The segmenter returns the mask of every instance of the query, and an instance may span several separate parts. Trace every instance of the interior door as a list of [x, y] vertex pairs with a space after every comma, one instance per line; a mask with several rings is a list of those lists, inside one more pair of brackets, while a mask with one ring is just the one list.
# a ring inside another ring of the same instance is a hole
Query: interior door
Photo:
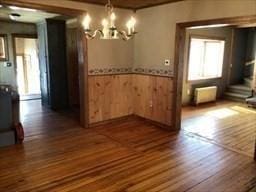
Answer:
[[46, 42], [46, 28], [44, 24], [38, 24], [38, 37], [39, 55], [39, 60], [40, 76], [41, 94], [42, 105], [49, 106], [50, 104], [49, 90], [48, 79], [48, 71], [47, 56], [47, 52], [46, 47], [47, 49]]

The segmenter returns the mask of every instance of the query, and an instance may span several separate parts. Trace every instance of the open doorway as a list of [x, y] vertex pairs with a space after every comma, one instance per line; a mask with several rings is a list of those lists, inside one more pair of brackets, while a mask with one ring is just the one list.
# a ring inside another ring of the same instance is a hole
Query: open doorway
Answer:
[[229, 20], [223, 19], [184, 23], [177, 25], [177, 47], [179, 51], [176, 56], [177, 64], [176, 69], [177, 93], [176, 110], [181, 112], [180, 120], [176, 119], [181, 128], [185, 133], [195, 137], [199, 137], [208, 141], [229, 149], [248, 156], [255, 156], [255, 147], [256, 109], [248, 105], [246, 102], [248, 98], [252, 97], [252, 93], [255, 92], [255, 68], [256, 46], [255, 41], [256, 37], [255, 26], [255, 19], [235, 18]]
[[27, 36], [21, 37], [23, 36], [16, 37], [15, 35], [14, 40], [15, 46], [16, 66], [16, 70], [18, 91], [20, 96], [20, 100], [28, 100], [41, 99], [40, 77], [39, 63], [38, 54], [38, 42], [36, 37], [34, 36]]
[[[39, 134], [58, 130], [57, 126], [52, 130], [48, 129], [44, 121], [41, 122], [37, 120], [41, 118], [48, 119], [52, 122], [55, 117], [63, 117], [64, 119], [68, 116], [72, 123], [76, 124], [83, 118], [80, 118], [80, 86], [78, 77], [79, 71], [83, 67], [83, 63], [78, 69], [78, 54], [83, 55], [84, 51], [77, 51], [83, 49], [85, 44], [78, 46], [78, 39], [83, 37], [83, 31], [79, 29], [80, 26], [77, 19], [73, 18], [77, 16], [68, 16], [53, 12], [53, 13], [35, 9], [25, 9], [21, 7], [15, 7], [14, 11], [10, 5], [3, 5], [0, 9], [4, 11], [4, 15], [9, 21], [0, 21], [1, 25], [1, 34], [6, 34], [9, 43], [8, 52], [11, 60], [5, 62], [5, 69], [10, 71], [11, 75], [3, 77], [6, 82], [10, 79], [14, 79], [12, 85], [7, 84], [10, 88], [12, 95], [15, 95], [15, 113], [17, 110], [17, 118], [13, 124], [21, 123], [24, 129], [25, 135], [25, 139], [30, 139]], [[15, 11], [19, 16], [14, 19], [7, 16]], [[72, 28], [72, 36], [69, 29]]]

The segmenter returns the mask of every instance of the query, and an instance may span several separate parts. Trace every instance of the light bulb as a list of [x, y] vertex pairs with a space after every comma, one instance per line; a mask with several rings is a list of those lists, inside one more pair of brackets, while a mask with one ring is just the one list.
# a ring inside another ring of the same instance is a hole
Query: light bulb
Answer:
[[83, 23], [83, 27], [87, 30], [91, 29], [90, 28], [91, 17], [87, 14], [84, 19], [82, 25]]
[[131, 28], [131, 20], [128, 20], [126, 24], [127, 29], [128, 28]]
[[112, 12], [110, 16], [110, 18], [112, 21], [116, 20], [116, 16], [114, 12]]
[[102, 22], [103, 27], [106, 27], [108, 25], [108, 21], [105, 19], [103, 19]]
[[131, 31], [132, 25], [131, 20], [128, 20], [127, 24], [126, 22], [126, 25], [128, 29], [128, 35], [132, 34], [131, 33]]
[[131, 17], [130, 21], [132, 26], [135, 26], [136, 22], [136, 19], [133, 17]]

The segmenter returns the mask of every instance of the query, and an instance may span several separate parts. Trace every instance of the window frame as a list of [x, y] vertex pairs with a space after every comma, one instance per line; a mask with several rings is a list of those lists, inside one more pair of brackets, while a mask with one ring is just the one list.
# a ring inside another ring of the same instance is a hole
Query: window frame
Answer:
[[[223, 73], [225, 60], [226, 48], [226, 38], [222, 37], [206, 35], [200, 35], [190, 34], [189, 37], [189, 39], [187, 47], [187, 56], [186, 63], [187, 61], [186, 70], [186, 81], [189, 82], [201, 82], [207, 80], [222, 79], [223, 77]], [[199, 79], [193, 80], [189, 80], [189, 65], [190, 53], [191, 41], [193, 38], [198, 39], [206, 39], [220, 41], [224, 41], [224, 47], [223, 58], [222, 69], [221, 76], [219, 77], [212, 77]]]

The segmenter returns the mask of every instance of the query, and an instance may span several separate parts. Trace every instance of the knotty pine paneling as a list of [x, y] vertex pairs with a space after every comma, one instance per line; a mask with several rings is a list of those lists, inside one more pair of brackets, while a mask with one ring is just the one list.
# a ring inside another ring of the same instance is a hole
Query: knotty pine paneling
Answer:
[[89, 105], [90, 123], [94, 123], [108, 120], [133, 114], [137, 115], [141, 117], [168, 125], [171, 125], [172, 96], [173, 92], [172, 86], [173, 82], [171, 78], [158, 76], [134, 74], [130, 74], [126, 75], [111, 75], [93, 76], [89, 76]]
[[171, 125], [172, 102], [173, 88], [173, 83], [172, 78], [166, 77], [154, 76], [134, 74], [133, 77], [133, 98], [134, 114], [148, 119], [168, 125]]
[[89, 122], [94, 123], [112, 119], [129, 115], [133, 113], [133, 104], [131, 91], [132, 89], [132, 75], [105, 75], [103, 76], [89, 76]]

